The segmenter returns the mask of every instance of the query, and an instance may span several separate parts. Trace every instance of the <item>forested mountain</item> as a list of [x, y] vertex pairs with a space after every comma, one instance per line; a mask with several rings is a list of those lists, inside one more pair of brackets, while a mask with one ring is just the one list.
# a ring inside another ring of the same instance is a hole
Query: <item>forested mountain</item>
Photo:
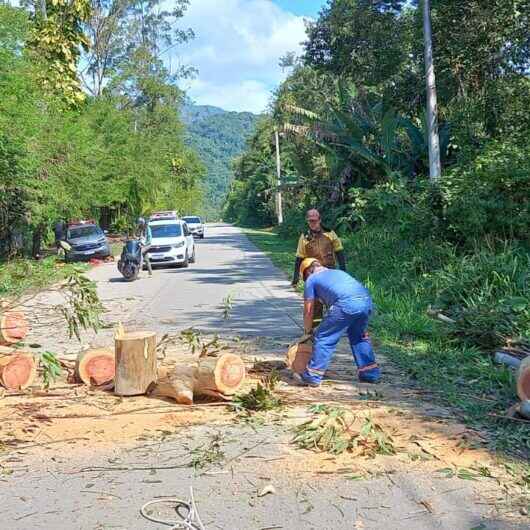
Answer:
[[258, 116], [249, 112], [229, 112], [217, 107], [205, 105], [197, 105], [187, 102], [181, 110], [181, 116], [188, 129], [187, 136], [188, 145], [197, 152], [207, 169], [207, 174], [204, 181], [205, 191], [204, 208], [207, 215], [215, 217], [222, 205], [232, 179], [232, 162], [245, 148], [246, 140], [254, 131]]

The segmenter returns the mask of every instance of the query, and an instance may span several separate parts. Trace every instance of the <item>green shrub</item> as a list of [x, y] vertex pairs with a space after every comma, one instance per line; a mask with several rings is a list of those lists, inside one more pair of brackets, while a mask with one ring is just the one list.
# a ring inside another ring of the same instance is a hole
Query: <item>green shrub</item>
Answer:
[[429, 282], [436, 296], [435, 304], [457, 321], [453, 333], [465, 341], [490, 350], [502, 345], [509, 338], [530, 338], [530, 301], [528, 295], [530, 291], [530, 256], [519, 249], [507, 245], [501, 252], [494, 252], [490, 249], [484, 249], [474, 254], [453, 260], [429, 277]]

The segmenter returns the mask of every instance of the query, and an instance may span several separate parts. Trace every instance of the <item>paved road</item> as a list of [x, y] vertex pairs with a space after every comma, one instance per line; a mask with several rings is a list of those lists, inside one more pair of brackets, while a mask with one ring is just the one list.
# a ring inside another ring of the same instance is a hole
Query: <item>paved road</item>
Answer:
[[[499, 488], [493, 480], [489, 486], [455, 479], [436, 478], [430, 473], [405, 469], [360, 481], [346, 479], [348, 474], [319, 474], [318, 468], [308, 471], [308, 454], [293, 449], [289, 444], [291, 434], [285, 425], [250, 426], [243, 423], [218, 425], [170, 426], [166, 421], [159, 432], [153, 432], [135, 442], [135, 447], [121, 445], [117, 438], [115, 448], [89, 452], [74, 445], [53, 445], [0, 455], [0, 528], [12, 530], [156, 530], [165, 527], [144, 521], [137, 512], [143, 503], [157, 496], [185, 496], [190, 485], [194, 487], [207, 529], [244, 530], [276, 529], [295, 530], [390, 530], [424, 530], [519, 529], [528, 528], [492, 512], [483, 496], [496, 497]], [[300, 299], [290, 288], [287, 278], [235, 228], [223, 224], [208, 227], [207, 238], [198, 242], [197, 262], [188, 269], [158, 269], [151, 280], [145, 275], [135, 283], [122, 282], [114, 264], [103, 265], [91, 271], [102, 299], [111, 310], [106, 317], [109, 322], [120, 320], [127, 325], [150, 328], [171, 333], [192, 326], [222, 335], [263, 336], [284, 341], [299, 335]], [[208, 442], [216, 432], [222, 432], [225, 462], [211, 474], [196, 473], [189, 467], [190, 449]], [[80, 348], [56, 331], [46, 346], [72, 352]], [[222, 319], [221, 301], [229, 295], [234, 297], [233, 317], [226, 321]], [[268, 483], [274, 483], [277, 493], [261, 497], [257, 493]], [[97, 339], [87, 333], [85, 342], [109, 341], [109, 330]], [[107, 468], [91, 471], [84, 469], [87, 465]]]

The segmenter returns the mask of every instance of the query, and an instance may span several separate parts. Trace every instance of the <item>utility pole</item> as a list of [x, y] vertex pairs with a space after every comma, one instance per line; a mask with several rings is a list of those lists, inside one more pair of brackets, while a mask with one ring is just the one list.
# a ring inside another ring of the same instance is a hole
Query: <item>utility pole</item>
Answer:
[[282, 203], [281, 180], [281, 165], [280, 152], [279, 137], [279, 133], [277, 129], [275, 129], [276, 160], [277, 172], [277, 184], [276, 203], [277, 209], [278, 223], [280, 226], [283, 222], [283, 207]]
[[423, 0], [423, 14], [424, 36], [425, 58], [426, 85], [427, 95], [427, 125], [429, 156], [429, 168], [430, 180], [435, 183], [441, 178], [441, 165], [438, 126], [438, 120], [436, 84], [433, 59], [432, 31], [431, 22], [430, 0]]

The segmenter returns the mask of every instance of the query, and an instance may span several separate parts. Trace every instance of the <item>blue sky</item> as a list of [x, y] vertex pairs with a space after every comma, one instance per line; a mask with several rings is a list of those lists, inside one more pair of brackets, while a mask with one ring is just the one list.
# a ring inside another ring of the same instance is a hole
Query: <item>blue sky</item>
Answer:
[[182, 86], [196, 103], [219, 106], [228, 110], [262, 112], [270, 100], [271, 92], [284, 78], [285, 74], [278, 65], [279, 58], [289, 51], [301, 52], [301, 44], [305, 39], [305, 19], [316, 17], [320, 8], [326, 4], [326, 0], [192, 0], [181, 25], [195, 30], [196, 38], [178, 50], [176, 55], [171, 57], [171, 65], [182, 64], [195, 66], [200, 71], [195, 79], [183, 82]]

